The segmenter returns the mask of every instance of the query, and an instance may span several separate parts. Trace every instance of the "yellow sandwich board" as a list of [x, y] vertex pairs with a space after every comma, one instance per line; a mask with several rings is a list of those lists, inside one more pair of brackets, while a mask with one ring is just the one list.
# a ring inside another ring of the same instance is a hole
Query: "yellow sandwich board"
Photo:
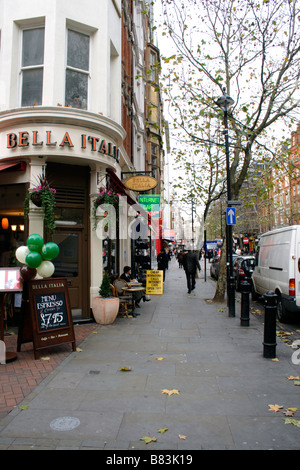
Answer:
[[163, 293], [163, 271], [161, 270], [147, 270], [146, 277], [146, 294], [153, 295], [162, 295]]

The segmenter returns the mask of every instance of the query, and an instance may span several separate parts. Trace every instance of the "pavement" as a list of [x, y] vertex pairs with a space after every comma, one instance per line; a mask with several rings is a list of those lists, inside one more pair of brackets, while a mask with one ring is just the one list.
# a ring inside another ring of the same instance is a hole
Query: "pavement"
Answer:
[[[76, 352], [64, 351], [65, 356], [56, 364], [45, 375], [11, 411], [0, 415], [0, 450], [106, 450], [108, 458], [122, 455], [122, 451], [132, 451], [131, 455], [153, 455], [167, 452], [183, 460], [188, 458], [188, 452], [200, 450], [298, 450], [300, 446], [300, 388], [292, 377], [300, 377], [300, 365], [292, 363], [293, 349], [277, 337], [276, 360], [263, 358], [263, 322], [251, 314], [249, 327], [240, 326], [240, 301], [236, 300], [236, 317], [229, 317], [226, 304], [212, 303], [216, 283], [208, 275], [205, 282], [203, 268], [192, 295], [187, 294], [185, 275], [174, 258], [167, 272], [163, 296], [151, 296], [151, 302], [141, 303], [137, 318], [117, 318], [113, 324], [105, 326], [92, 324]], [[6, 366], [0, 364], [0, 380], [5, 385], [4, 373]], [[42, 365], [54, 360], [50, 358], [33, 361]], [[59, 354], [52, 351], [49, 356]]]

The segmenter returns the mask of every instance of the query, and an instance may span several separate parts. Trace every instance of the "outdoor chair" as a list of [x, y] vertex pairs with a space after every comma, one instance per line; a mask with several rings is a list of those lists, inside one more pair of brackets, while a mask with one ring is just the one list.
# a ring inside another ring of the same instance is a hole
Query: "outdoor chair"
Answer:
[[133, 300], [131, 295], [126, 295], [122, 289], [122, 287], [127, 287], [128, 284], [124, 280], [120, 279], [116, 279], [113, 284], [113, 295], [117, 296], [119, 298], [120, 302], [120, 308], [119, 313], [125, 313], [128, 318], [128, 307], [132, 307], [132, 311], [134, 306]]

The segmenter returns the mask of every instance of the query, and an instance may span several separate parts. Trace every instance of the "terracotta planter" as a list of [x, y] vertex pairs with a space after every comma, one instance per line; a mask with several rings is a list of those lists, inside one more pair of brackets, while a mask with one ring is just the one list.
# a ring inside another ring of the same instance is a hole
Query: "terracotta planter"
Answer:
[[118, 314], [119, 308], [119, 298], [115, 297], [104, 298], [102, 297], [94, 297], [92, 303], [92, 309], [93, 313], [96, 323], [104, 325], [110, 324], [114, 322]]

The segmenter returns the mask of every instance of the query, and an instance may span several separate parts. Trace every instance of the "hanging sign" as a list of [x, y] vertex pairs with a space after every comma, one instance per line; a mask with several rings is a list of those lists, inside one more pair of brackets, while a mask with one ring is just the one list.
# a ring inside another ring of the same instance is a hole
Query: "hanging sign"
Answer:
[[161, 206], [161, 200], [160, 195], [154, 195], [148, 194], [150, 195], [139, 195], [138, 200], [139, 205], [147, 212], [151, 215], [151, 218], [155, 220], [159, 220], [160, 216]]
[[158, 182], [154, 177], [143, 175], [136, 175], [131, 177], [124, 181], [124, 185], [129, 189], [135, 191], [141, 191], [139, 192], [147, 191], [153, 189], [157, 186]]
[[63, 278], [51, 278], [40, 280], [32, 280], [24, 283], [25, 298], [23, 299], [25, 306], [25, 310], [22, 316], [23, 320], [22, 324], [19, 329], [18, 346], [18, 351], [20, 351], [21, 344], [32, 341], [34, 346], [34, 353], [36, 360], [38, 357], [37, 350], [55, 346], [66, 343], [72, 343], [73, 347], [73, 352], [76, 348], [75, 337], [69, 298], [67, 284], [67, 280]]
[[163, 271], [161, 270], [147, 270], [146, 275], [146, 294], [153, 295], [162, 295], [163, 293]]

